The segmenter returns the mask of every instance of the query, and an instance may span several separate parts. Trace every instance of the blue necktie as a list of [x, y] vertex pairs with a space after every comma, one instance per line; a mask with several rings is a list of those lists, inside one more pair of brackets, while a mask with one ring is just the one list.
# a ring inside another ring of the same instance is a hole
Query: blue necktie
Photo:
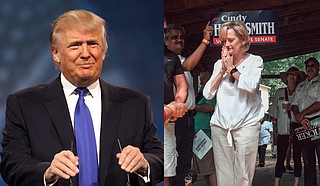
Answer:
[[74, 119], [74, 128], [76, 139], [77, 154], [79, 158], [79, 186], [99, 186], [98, 179], [98, 168], [97, 149], [95, 139], [95, 137], [91, 115], [89, 110], [85, 103], [84, 96], [90, 91], [86, 88], [76, 88], [75, 90], [79, 95], [75, 110]]

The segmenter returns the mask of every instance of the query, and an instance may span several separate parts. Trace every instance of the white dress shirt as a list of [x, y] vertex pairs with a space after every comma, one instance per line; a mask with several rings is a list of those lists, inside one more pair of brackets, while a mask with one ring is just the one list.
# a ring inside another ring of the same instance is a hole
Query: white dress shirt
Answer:
[[[89, 109], [92, 118], [95, 136], [97, 150], [98, 164], [99, 164], [100, 139], [101, 119], [102, 106], [101, 99], [101, 89], [100, 85], [99, 80], [98, 80], [88, 87], [89, 93], [84, 97], [85, 101], [85, 103]], [[76, 87], [69, 82], [63, 75], [61, 72], [61, 81], [63, 88], [64, 94], [66, 98], [67, 103], [72, 124], [72, 125], [74, 129], [74, 114], [79, 95], [75, 92]]]
[[[304, 81], [298, 84], [296, 89], [295, 91], [295, 95], [292, 104], [298, 106], [299, 110], [299, 112], [301, 112], [316, 102], [320, 102], [320, 75], [318, 75], [318, 76], [309, 81], [308, 82], [308, 78]], [[306, 116], [306, 118], [310, 118], [312, 117], [319, 116], [320, 115], [320, 111], [319, 111], [312, 114]]]

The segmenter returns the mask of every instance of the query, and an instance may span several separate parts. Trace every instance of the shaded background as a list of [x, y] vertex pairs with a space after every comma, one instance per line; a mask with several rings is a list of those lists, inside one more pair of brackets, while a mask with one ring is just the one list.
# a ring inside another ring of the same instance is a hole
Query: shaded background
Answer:
[[[163, 139], [163, 61], [163, 1], [155, 1], [141, 0], [137, 1], [123, 0], [109, 2], [101, 0], [93, 2], [64, 1], [60, 0], [50, 1], [23, 0], [25, 1], [12, 0], [10, 1], [2, 1], [0, 8], [0, 36], [1, 40], [0, 51], [0, 123], [0, 130], [2, 131], [5, 121], [5, 106], [6, 97], [13, 92], [31, 86], [44, 83], [48, 83], [58, 76], [59, 71], [54, 68], [49, 48], [49, 35], [52, 22], [61, 14], [66, 11], [74, 9], [83, 9], [91, 11], [106, 19], [108, 32], [107, 39], [109, 47], [102, 74], [102, 79], [113, 84], [134, 89], [151, 97], [153, 111], [155, 122], [158, 126], [158, 133], [161, 139]], [[0, 177], [0, 186], [5, 185]], [[0, 138], [2, 140], [2, 132]]]

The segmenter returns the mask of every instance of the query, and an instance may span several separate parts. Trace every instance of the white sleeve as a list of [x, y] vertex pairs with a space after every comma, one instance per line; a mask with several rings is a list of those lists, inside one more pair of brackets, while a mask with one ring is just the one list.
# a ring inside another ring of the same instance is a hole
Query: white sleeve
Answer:
[[45, 179], [45, 175], [43, 176], [44, 186], [52, 186], [59, 180], [57, 180], [50, 184], [47, 184]]
[[261, 77], [261, 73], [263, 69], [263, 60], [260, 56], [256, 56], [253, 60], [249, 68], [242, 72], [239, 73], [241, 73], [239, 78], [238, 87], [238, 88], [249, 92], [252, 93], [256, 92], [256, 91], [259, 86], [260, 81]]
[[134, 173], [144, 180], [145, 184], [146, 183], [150, 182], [150, 167], [148, 163], [148, 171], [146, 176], [143, 176], [136, 172], [134, 172]]

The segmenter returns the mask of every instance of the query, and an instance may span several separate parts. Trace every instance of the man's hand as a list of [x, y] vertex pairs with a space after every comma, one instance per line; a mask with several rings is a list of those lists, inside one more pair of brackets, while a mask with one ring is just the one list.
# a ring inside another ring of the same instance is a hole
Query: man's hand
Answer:
[[310, 127], [311, 127], [310, 121], [307, 119], [305, 118], [301, 120], [301, 125], [302, 123], [303, 128], [308, 129]]
[[182, 117], [188, 110], [188, 106], [187, 104], [174, 101], [170, 102], [167, 106], [172, 110], [171, 116], [173, 117], [176, 118]]
[[188, 106], [187, 104], [174, 101], [173, 101], [166, 105], [164, 106], [164, 110], [166, 113], [167, 114], [165, 119], [165, 123], [172, 122], [173, 122], [184, 115], [188, 110]]
[[169, 105], [170, 108], [172, 108], [171, 106], [172, 104], [175, 108], [173, 114], [173, 116], [179, 118], [179, 117], [183, 117], [183, 116], [188, 110], [188, 105], [184, 103], [181, 103], [173, 101], [173, 103], [172, 101]]
[[79, 173], [79, 169], [77, 167], [79, 163], [78, 161], [78, 157], [74, 156], [73, 152], [69, 151], [61, 151], [61, 152], [55, 155], [53, 160], [52, 160], [51, 164], [45, 172], [45, 178], [47, 183], [50, 183], [55, 181], [61, 178], [65, 179], [69, 179], [71, 177], [75, 176]]
[[209, 41], [210, 41], [210, 38], [213, 33], [213, 27], [211, 26], [210, 25], [211, 22], [209, 21], [206, 26], [204, 30], [203, 31], [203, 38]]
[[300, 124], [301, 122], [304, 117], [305, 116], [300, 113], [296, 113], [295, 116], [296, 119]]
[[129, 173], [132, 173], [136, 171], [144, 175], [147, 173], [148, 167], [148, 161], [145, 159], [143, 154], [141, 153], [139, 148], [128, 145], [122, 151], [122, 152], [117, 154], [116, 156], [119, 160], [118, 162], [122, 169]]

